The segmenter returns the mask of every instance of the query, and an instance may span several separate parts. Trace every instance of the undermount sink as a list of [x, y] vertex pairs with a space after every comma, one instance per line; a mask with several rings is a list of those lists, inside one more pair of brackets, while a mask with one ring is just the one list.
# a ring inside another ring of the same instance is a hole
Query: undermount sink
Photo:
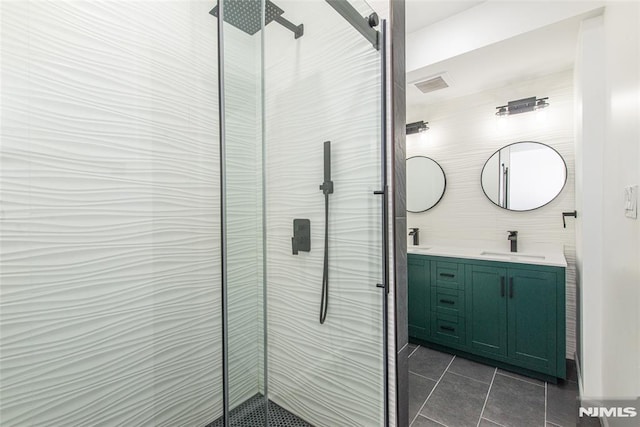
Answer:
[[544, 260], [546, 256], [540, 255], [525, 254], [519, 253], [505, 252], [501, 252], [483, 251], [479, 255], [490, 257], [497, 257], [506, 258], [514, 260], [520, 259], [523, 260]]
[[483, 245], [481, 241], [476, 245], [464, 247], [458, 246], [443, 246], [426, 241], [424, 246], [420, 245], [416, 246], [409, 244], [407, 248], [409, 253], [418, 256], [472, 259], [478, 260], [509, 263], [567, 267], [562, 247], [541, 244], [530, 248], [522, 252], [510, 252], [506, 247], [503, 251], [502, 248], [491, 249], [493, 245]]

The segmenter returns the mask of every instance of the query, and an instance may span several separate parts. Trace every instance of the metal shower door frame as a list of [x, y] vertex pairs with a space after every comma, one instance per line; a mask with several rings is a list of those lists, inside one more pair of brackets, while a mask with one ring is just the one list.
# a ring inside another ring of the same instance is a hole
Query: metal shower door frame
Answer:
[[229, 412], [229, 380], [228, 357], [228, 320], [227, 316], [228, 302], [227, 283], [228, 279], [227, 248], [226, 205], [227, 196], [226, 191], [226, 144], [225, 125], [226, 121], [225, 94], [224, 45], [224, 0], [218, 0], [218, 14], [217, 39], [218, 47], [217, 51], [218, 57], [218, 96], [219, 118], [219, 156], [220, 178], [220, 210], [221, 232], [221, 296], [222, 326], [221, 330], [222, 346], [222, 369], [223, 401], [223, 427], [230, 427]]

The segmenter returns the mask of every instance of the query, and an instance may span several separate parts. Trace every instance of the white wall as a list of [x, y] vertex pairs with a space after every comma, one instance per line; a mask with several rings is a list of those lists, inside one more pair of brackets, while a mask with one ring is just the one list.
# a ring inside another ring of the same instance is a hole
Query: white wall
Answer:
[[640, 326], [637, 301], [640, 294], [640, 253], [638, 243], [640, 232], [639, 221], [625, 218], [622, 199], [624, 186], [640, 183], [640, 168], [637, 161], [640, 148], [640, 6], [635, 2], [624, 3], [614, 2], [607, 6], [604, 16], [605, 42], [605, 66], [607, 86], [606, 141], [603, 162], [605, 172], [603, 206], [604, 218], [603, 345], [603, 390], [606, 396], [640, 396], [640, 384], [637, 380], [640, 367], [640, 342], [637, 337]]
[[221, 414], [221, 378], [219, 238], [216, 20], [209, 14], [210, 2], [184, 1], [159, 2], [27, 1], [2, 1], [2, 61], [0, 254], [2, 258], [0, 375], [1, 426], [173, 425], [205, 425]]
[[[419, 227], [421, 244], [440, 244], [456, 246], [492, 246], [491, 249], [508, 250], [507, 230], [518, 230], [518, 246], [521, 251], [530, 250], [540, 245], [551, 244], [563, 248], [567, 262], [567, 358], [573, 358], [575, 350], [575, 245], [574, 221], [569, 217], [566, 230], [562, 225], [562, 212], [575, 210], [572, 70], [568, 70], [548, 76], [505, 86], [498, 90], [488, 91], [454, 99], [449, 102], [425, 105], [423, 109], [408, 111], [408, 122], [424, 120], [429, 122], [430, 130], [407, 137], [407, 156], [426, 155], [440, 163], [447, 177], [446, 192], [438, 205], [425, 213], [408, 213], [408, 227]], [[500, 208], [487, 199], [481, 188], [481, 171], [486, 161], [501, 147], [517, 141], [537, 141], [551, 146], [561, 154], [567, 164], [568, 172], [567, 182], [559, 197], [540, 209], [524, 212], [512, 212]], [[544, 111], [546, 118], [538, 117], [535, 112], [521, 114], [499, 119], [495, 116], [495, 105], [504, 105], [506, 101], [532, 96], [549, 96], [550, 107]]]
[[576, 145], [576, 207], [578, 214], [576, 221], [576, 282], [579, 301], [578, 314], [579, 336], [578, 355], [581, 371], [581, 393], [587, 396], [602, 396], [602, 319], [603, 244], [603, 192], [604, 170], [602, 161], [605, 147], [605, 114], [606, 108], [605, 85], [603, 18], [599, 16], [585, 21], [581, 24], [575, 67]]
[[543, 27], [577, 15], [590, 12], [602, 6], [603, 1], [517, 1], [489, 0], [469, 9], [407, 35], [407, 72], [410, 73], [430, 65]]
[[494, 171], [491, 173], [481, 173], [482, 184], [481, 184], [484, 191], [488, 198], [493, 201], [500, 201], [500, 184], [501, 180], [500, 165], [500, 155], [496, 155], [490, 157], [490, 158], [485, 165], [486, 171]]
[[[639, 182], [640, 128], [639, 122], [640, 104], [640, 43], [638, 29], [640, 22], [640, 6], [636, 3], [613, 2], [607, 4], [603, 19], [584, 23], [579, 51], [582, 57], [576, 83], [583, 109], [581, 125], [578, 129], [580, 155], [583, 163], [582, 184], [578, 186], [585, 211], [579, 242], [580, 252], [584, 259], [580, 266], [581, 285], [582, 349], [583, 396], [597, 398], [636, 397], [640, 394], [640, 319], [638, 315], [638, 302], [640, 298], [640, 259], [639, 242], [640, 230], [638, 221], [624, 217], [622, 196], [624, 187]], [[595, 176], [602, 176], [596, 186], [587, 183]], [[589, 119], [597, 119], [602, 125], [594, 128]], [[616, 419], [607, 419], [609, 425], [616, 425]]]

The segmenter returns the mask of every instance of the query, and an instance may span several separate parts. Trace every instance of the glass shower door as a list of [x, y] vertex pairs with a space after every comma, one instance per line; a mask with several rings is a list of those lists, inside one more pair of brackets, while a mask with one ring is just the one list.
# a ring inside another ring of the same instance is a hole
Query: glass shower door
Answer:
[[382, 188], [382, 53], [340, 13], [347, 7], [364, 23], [372, 11], [366, 3], [317, 0], [261, 2], [224, 0], [222, 38], [224, 121], [223, 138], [225, 229], [227, 356], [230, 425], [248, 425], [249, 419], [276, 425], [340, 426], [344, 425], [385, 426], [385, 388], [384, 289], [377, 286], [384, 282], [382, 200], [378, 193]]
[[263, 247], [262, 200], [262, 47], [264, 6], [260, 0], [220, 0], [211, 13], [216, 16], [223, 16], [219, 37], [220, 60], [221, 130], [221, 171], [223, 218], [223, 308], [225, 352], [225, 406], [228, 426], [260, 426], [267, 422], [264, 371]]
[[[326, 0], [285, 3], [287, 16], [296, 23], [303, 23], [305, 34], [298, 40], [278, 26], [267, 26], [265, 30], [265, 134], [266, 214], [267, 364], [269, 399], [316, 426], [358, 425], [367, 426], [384, 426], [384, 387], [383, 290], [376, 285], [383, 283], [381, 197], [373, 193], [381, 188], [381, 53]], [[294, 219], [308, 219], [310, 223], [310, 251], [293, 255], [291, 245]], [[343, 2], [356, 11], [362, 21], [373, 12], [364, 2]], [[326, 197], [321, 187], [332, 181], [332, 191]], [[323, 286], [327, 292], [326, 313], [322, 312]], [[326, 154], [327, 141], [330, 146], [330, 155]]]

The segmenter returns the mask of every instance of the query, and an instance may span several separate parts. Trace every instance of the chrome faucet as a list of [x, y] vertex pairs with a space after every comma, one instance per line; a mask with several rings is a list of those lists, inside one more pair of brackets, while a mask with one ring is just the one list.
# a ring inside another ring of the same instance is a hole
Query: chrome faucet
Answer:
[[413, 244], [414, 246], [418, 246], [419, 244], [419, 228], [411, 228], [411, 231], [409, 232], [409, 236], [413, 236]]
[[518, 231], [508, 231], [509, 234], [507, 239], [510, 241], [510, 251], [513, 252], [517, 252], [517, 239]]

